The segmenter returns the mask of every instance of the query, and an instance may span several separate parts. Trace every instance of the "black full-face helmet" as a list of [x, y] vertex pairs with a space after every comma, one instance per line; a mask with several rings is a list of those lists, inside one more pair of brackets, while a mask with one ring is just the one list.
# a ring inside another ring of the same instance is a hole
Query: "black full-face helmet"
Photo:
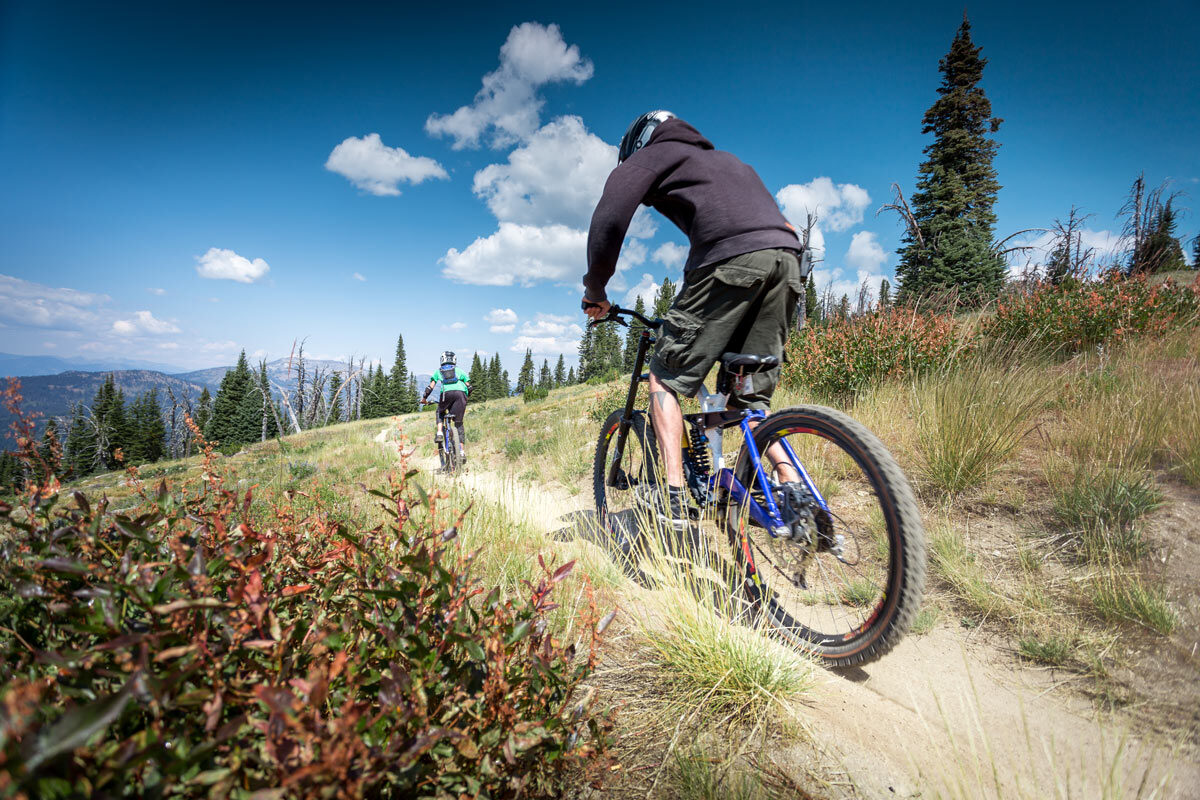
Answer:
[[444, 351], [441, 356], [441, 364], [456, 364], [456, 354], [452, 351]]
[[630, 125], [621, 142], [618, 155], [618, 163], [622, 163], [634, 153], [646, 145], [657, 126], [668, 119], [675, 118], [673, 113], [663, 110], [656, 110], [641, 115]]

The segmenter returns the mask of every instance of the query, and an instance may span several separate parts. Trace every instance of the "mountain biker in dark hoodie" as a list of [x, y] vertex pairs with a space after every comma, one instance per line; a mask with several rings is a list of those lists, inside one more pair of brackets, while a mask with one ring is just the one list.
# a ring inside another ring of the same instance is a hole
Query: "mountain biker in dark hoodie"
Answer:
[[[713, 365], [725, 351], [781, 357], [807, 274], [799, 262], [800, 240], [755, 171], [728, 152], [718, 150], [691, 125], [663, 110], [640, 115], [626, 132], [619, 149], [617, 166], [609, 176], [592, 218], [588, 240], [588, 269], [584, 279], [583, 309], [592, 320], [603, 318], [611, 308], [604, 289], [614, 271], [630, 221], [640, 203], [655, 208], [684, 232], [691, 243], [682, 288], [666, 315], [649, 368], [651, 418], [667, 476], [667, 495], [648, 498], [658, 519], [680, 531], [687, 526], [688, 510], [683, 485], [681, 442], [684, 424], [677, 395], [695, 396]], [[731, 399], [730, 405], [766, 409], [775, 388], [780, 368], [753, 375], [751, 390]], [[789, 465], [777, 464], [784, 480], [797, 480]]]

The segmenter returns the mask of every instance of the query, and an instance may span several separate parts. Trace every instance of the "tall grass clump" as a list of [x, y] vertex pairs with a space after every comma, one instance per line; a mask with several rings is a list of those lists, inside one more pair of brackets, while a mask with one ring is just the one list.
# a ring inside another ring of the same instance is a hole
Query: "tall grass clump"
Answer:
[[1053, 389], [1053, 384], [1042, 366], [1022, 353], [1006, 348], [990, 347], [973, 355], [959, 367], [932, 372], [914, 385], [913, 402], [917, 425], [916, 448], [920, 457], [920, 472], [928, 483], [947, 493], [954, 494], [983, 485], [1012, 455], [1031, 429], [1033, 419]]
[[1144, 470], [1105, 466], [1095, 467], [1079, 464], [1048, 473], [1048, 481], [1051, 488], [1054, 519], [1072, 536], [1077, 537], [1084, 553], [1092, 559], [1115, 555], [1134, 560], [1145, 552], [1145, 546], [1138, 523], [1141, 517], [1158, 507], [1162, 501], [1162, 494], [1151, 476]]
[[755, 716], [781, 706], [807, 691], [813, 684], [814, 667], [800, 653], [735, 620], [739, 602], [725, 575], [723, 561], [704, 552], [704, 546], [686, 543], [663, 546], [672, 533], [657, 531], [654, 521], [646, 518], [639, 527], [647, 533], [635, 556], [650, 585], [639, 597], [642, 636], [654, 653], [679, 702], [714, 714]]
[[251, 491], [232, 488], [206, 445], [202, 480], [181, 487], [148, 487], [130, 470], [138, 504], [119, 512], [78, 492], [66, 497], [32, 440], [29, 424], [20, 433], [22, 456], [35, 476], [18, 502], [0, 506], [0, 794], [35, 797], [259, 797], [560, 796], [565, 772], [603, 766], [611, 722], [593, 710], [580, 688], [598, 663], [599, 638], [612, 615], [599, 621], [589, 607], [578, 644], [563, 645], [547, 628], [556, 588], [572, 570], [570, 563], [534, 576], [521, 595], [506, 599], [476, 579], [471, 558], [457, 544], [458, 524], [400, 474], [373, 495], [386, 510], [386, 522], [370, 530], [354, 529], [319, 507], [305, 514], [286, 496], [260, 524]]
[[1161, 586], [1153, 585], [1140, 575], [1129, 571], [1120, 564], [1110, 563], [1099, 567], [1089, 584], [1088, 591], [1094, 608], [1107, 620], [1130, 622], [1142, 625], [1163, 635], [1170, 635], [1179, 622], [1178, 616], [1171, 607]]

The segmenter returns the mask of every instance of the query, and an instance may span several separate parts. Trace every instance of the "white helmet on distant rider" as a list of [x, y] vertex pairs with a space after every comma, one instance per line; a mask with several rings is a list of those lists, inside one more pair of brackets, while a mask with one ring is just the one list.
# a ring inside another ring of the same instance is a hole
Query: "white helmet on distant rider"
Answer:
[[618, 164], [622, 163], [635, 152], [647, 144], [657, 126], [663, 122], [676, 116], [671, 112], [663, 110], [656, 110], [641, 115], [630, 125], [621, 142], [618, 155]]
[[441, 364], [456, 364], [456, 354], [452, 351], [444, 351], [441, 356]]

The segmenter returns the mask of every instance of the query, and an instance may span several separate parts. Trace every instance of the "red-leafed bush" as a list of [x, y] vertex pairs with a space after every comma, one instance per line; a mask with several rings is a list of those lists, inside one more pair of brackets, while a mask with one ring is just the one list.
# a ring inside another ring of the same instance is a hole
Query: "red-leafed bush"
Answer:
[[886, 379], [909, 378], [944, 364], [965, 346], [960, 329], [951, 316], [920, 313], [901, 308], [861, 316], [816, 327], [806, 327], [792, 337], [788, 345], [788, 360], [783, 368], [781, 381], [806, 388], [826, 397], [845, 398]]
[[1045, 283], [1027, 291], [1008, 295], [996, 303], [995, 313], [986, 320], [979, 333], [984, 336], [1025, 342], [1070, 353], [1090, 348], [1100, 344], [1114, 344], [1134, 334], [1160, 335], [1181, 324], [1194, 324], [1200, 311], [1200, 276], [1189, 285], [1167, 282], [1152, 283], [1144, 276], [1125, 278], [1115, 275], [1100, 281], [1067, 280], [1057, 287]]
[[[404, 472], [376, 494], [388, 511], [389, 522], [372, 530], [354, 531], [320, 511], [298, 519], [285, 500], [266, 525], [252, 522], [250, 493], [231, 490], [213, 465], [210, 449], [199, 486], [140, 488], [140, 506], [118, 512], [77, 492], [65, 498], [53, 479], [29, 482], [18, 503], [0, 506], [0, 797], [533, 797], [557, 795], [565, 768], [578, 780], [604, 764], [612, 722], [594, 711], [579, 687], [597, 664], [599, 637], [612, 617], [585, 619], [581, 653], [556, 639], [546, 627], [554, 589], [573, 565], [548, 568], [520, 601], [503, 600], [472, 577], [471, 559], [454, 541], [457, 527], [438, 525], [437, 500], [412, 489]], [[27, 437], [20, 446], [31, 470], [37, 459]]]

